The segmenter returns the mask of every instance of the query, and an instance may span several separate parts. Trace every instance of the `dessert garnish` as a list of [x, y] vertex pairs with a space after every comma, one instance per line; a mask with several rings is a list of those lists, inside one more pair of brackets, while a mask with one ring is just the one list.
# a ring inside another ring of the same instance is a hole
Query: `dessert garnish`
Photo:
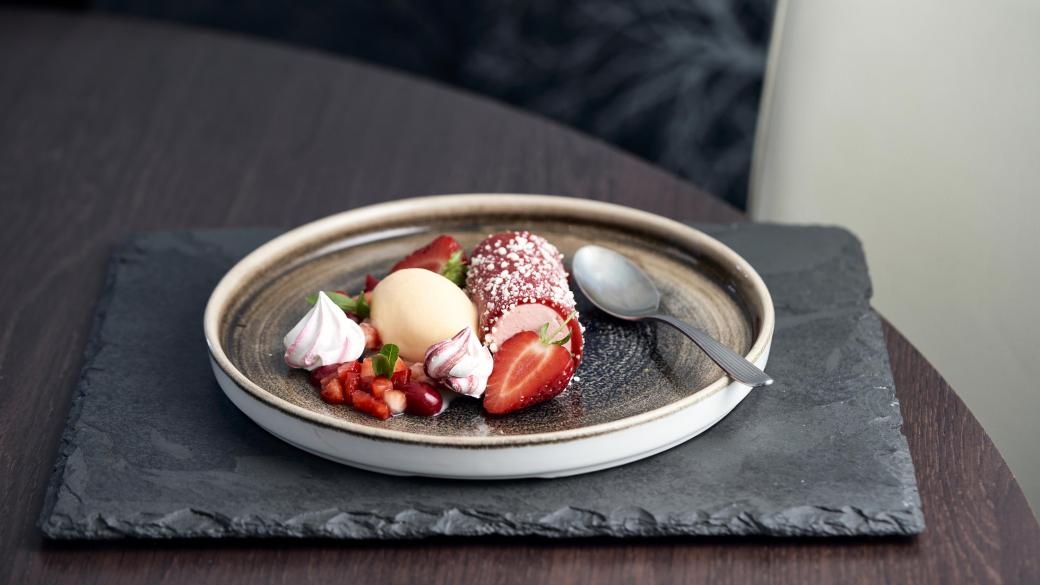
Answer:
[[449, 387], [457, 393], [477, 398], [483, 394], [493, 367], [493, 358], [488, 348], [480, 343], [472, 328], [466, 327], [450, 339], [439, 342], [429, 347], [425, 353], [424, 370], [428, 377]]
[[307, 302], [312, 305], [316, 304], [319, 294], [323, 294], [344, 311], [353, 314], [362, 320], [370, 316], [370, 310], [365, 291], [355, 297], [351, 297], [344, 293], [339, 291], [322, 291], [305, 297]]
[[446, 235], [441, 235], [425, 246], [414, 251], [392, 267], [391, 272], [409, 268], [421, 268], [440, 274], [458, 286], [464, 286], [466, 279], [466, 268], [467, 260], [460, 244], [453, 237]]
[[498, 415], [511, 413], [551, 399], [561, 393], [569, 384], [577, 365], [571, 353], [563, 347], [567, 343], [570, 332], [563, 338], [556, 339], [573, 316], [573, 314], [559, 327], [549, 334], [547, 325], [537, 332], [527, 331], [518, 333], [506, 340], [494, 355], [494, 368], [488, 382], [483, 404], [487, 412]]
[[291, 367], [313, 370], [324, 365], [353, 361], [362, 355], [365, 345], [365, 336], [358, 324], [348, 318], [340, 308], [323, 292], [318, 292], [314, 305], [282, 340], [286, 350], [284, 355], [285, 363]]

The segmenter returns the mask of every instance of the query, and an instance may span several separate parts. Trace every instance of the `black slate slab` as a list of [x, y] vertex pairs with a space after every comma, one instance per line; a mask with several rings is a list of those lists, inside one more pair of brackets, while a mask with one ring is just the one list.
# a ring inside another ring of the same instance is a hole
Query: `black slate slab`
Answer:
[[222, 395], [210, 372], [201, 325], [203, 307], [214, 284], [237, 259], [278, 232], [267, 230], [158, 232], [131, 240], [115, 252], [41, 521], [43, 533], [57, 539], [240, 537], [418, 538], [433, 535], [647, 536], [652, 535], [904, 535], [922, 532], [924, 521], [878, 316], [869, 306], [870, 283], [860, 244], [849, 232], [834, 228], [737, 225], [702, 227], [744, 255], [761, 273], [774, 296], [778, 318], [769, 371], [779, 382], [753, 394], [712, 430], [668, 452], [616, 469], [565, 479], [479, 482], [390, 477], [337, 465], [298, 450], [271, 436], [244, 416]]

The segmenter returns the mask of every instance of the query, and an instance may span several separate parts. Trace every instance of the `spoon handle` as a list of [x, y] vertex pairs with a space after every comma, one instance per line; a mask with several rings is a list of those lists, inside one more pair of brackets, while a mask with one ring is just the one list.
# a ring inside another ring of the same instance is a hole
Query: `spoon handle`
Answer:
[[769, 385], [774, 380], [753, 364], [716, 340], [700, 329], [669, 315], [658, 314], [648, 317], [664, 322], [676, 328], [696, 344], [716, 363], [728, 374], [739, 382], [755, 387]]

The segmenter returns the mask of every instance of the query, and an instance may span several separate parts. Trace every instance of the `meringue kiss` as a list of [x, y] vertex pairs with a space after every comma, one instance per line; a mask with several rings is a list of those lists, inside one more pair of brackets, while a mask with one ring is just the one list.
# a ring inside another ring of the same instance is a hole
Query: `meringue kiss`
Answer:
[[294, 368], [302, 368], [309, 371], [325, 365], [354, 361], [362, 355], [365, 345], [365, 335], [359, 325], [352, 320], [323, 292], [319, 292], [316, 303], [284, 338], [283, 343], [286, 348], [284, 358], [287, 365]]
[[424, 365], [427, 376], [446, 385], [458, 393], [478, 398], [483, 394], [493, 367], [493, 358], [488, 348], [480, 343], [472, 328], [466, 327], [450, 339], [436, 343], [427, 349]]

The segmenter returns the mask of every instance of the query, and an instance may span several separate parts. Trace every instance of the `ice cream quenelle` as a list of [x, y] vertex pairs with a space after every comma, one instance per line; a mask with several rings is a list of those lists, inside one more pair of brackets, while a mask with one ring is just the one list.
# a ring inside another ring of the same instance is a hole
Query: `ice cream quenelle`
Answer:
[[314, 370], [322, 366], [353, 361], [361, 356], [365, 347], [365, 336], [359, 325], [352, 320], [323, 292], [319, 292], [315, 304], [284, 338], [283, 343], [286, 348], [284, 356], [285, 361], [290, 367]]
[[426, 352], [424, 370], [427, 376], [449, 387], [458, 393], [473, 397], [479, 397], [483, 394], [493, 367], [493, 358], [487, 347], [481, 344], [473, 330], [467, 327], [451, 338], [430, 346]]
[[382, 342], [396, 344], [403, 359], [414, 362], [424, 361], [427, 348], [438, 342], [452, 337], [460, 331], [468, 327], [476, 330], [477, 322], [476, 307], [463, 290], [443, 276], [432, 271], [418, 268], [408, 268], [392, 272], [371, 291], [371, 323], [378, 331]]
[[[570, 333], [571, 337], [564, 345], [579, 362], [583, 343], [582, 330], [575, 313], [575, 299], [569, 287], [562, 254], [543, 237], [524, 231], [514, 231], [491, 235], [475, 247], [471, 256], [467, 279], [467, 288], [477, 304], [480, 332], [486, 345], [494, 352], [511, 337], [523, 331], [538, 331], [548, 322], [548, 331], [559, 330]], [[563, 325], [572, 314], [570, 321]]]

